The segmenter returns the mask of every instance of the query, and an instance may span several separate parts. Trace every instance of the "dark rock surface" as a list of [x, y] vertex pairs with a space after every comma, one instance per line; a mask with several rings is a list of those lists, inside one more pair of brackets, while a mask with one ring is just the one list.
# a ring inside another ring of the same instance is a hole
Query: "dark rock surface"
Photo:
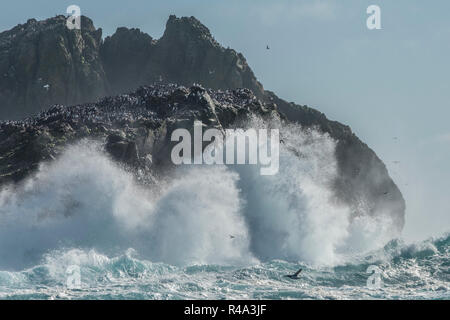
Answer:
[[136, 143], [128, 140], [123, 136], [119, 134], [114, 133], [107, 136], [105, 148], [108, 153], [117, 161], [131, 165], [137, 164], [139, 158]]

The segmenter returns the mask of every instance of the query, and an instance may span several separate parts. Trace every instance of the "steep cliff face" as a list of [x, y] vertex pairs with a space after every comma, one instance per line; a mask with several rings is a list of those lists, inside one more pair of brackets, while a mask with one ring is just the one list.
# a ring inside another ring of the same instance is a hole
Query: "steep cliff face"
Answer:
[[62, 15], [57, 17], [42, 21], [31, 19], [25, 23], [0, 34], [0, 119], [14, 119], [30, 115], [55, 103], [73, 104], [79, 102], [86, 102], [108, 93], [106, 78], [99, 56], [102, 31], [94, 27], [90, 19], [82, 17], [82, 30], [69, 30], [65, 25], [65, 19]]
[[[101, 29], [95, 30], [91, 20], [83, 17], [81, 31], [70, 31], [65, 26], [65, 18], [61, 16], [39, 22], [32, 20], [0, 35], [0, 119], [11, 119], [36, 113], [52, 103], [72, 104], [95, 100], [106, 95], [114, 95], [135, 90], [138, 86], [154, 83], [177, 83], [188, 87], [195, 83], [214, 89], [249, 88], [255, 96], [268, 105], [275, 104], [278, 111], [290, 121], [299, 123], [304, 127], [315, 127], [328, 134], [338, 142], [336, 153], [340, 173], [335, 182], [335, 192], [337, 200], [352, 206], [357, 213], [359, 206], [367, 207], [366, 212], [389, 212], [397, 218], [399, 227], [404, 225], [405, 203], [400, 191], [390, 177], [384, 164], [370, 148], [354, 135], [349, 127], [337, 122], [328, 120], [325, 115], [316, 110], [284, 101], [271, 92], [263, 89], [242, 55], [231, 49], [226, 49], [216, 42], [208, 29], [193, 17], [181, 18], [170, 16], [164, 34], [158, 41], [137, 29], [119, 28], [115, 34], [101, 42]], [[26, 164], [28, 158], [42, 159], [40, 152], [48, 147], [46, 132], [33, 131], [29, 136], [26, 129], [23, 134], [30, 139], [22, 159]], [[119, 159], [135, 154], [133, 146], [113, 136], [109, 146]], [[2, 133], [7, 142], [20, 135], [19, 131], [6, 127]], [[1, 154], [7, 154], [14, 143], [2, 146]], [[3, 162], [6, 167], [15, 165], [9, 162]]]

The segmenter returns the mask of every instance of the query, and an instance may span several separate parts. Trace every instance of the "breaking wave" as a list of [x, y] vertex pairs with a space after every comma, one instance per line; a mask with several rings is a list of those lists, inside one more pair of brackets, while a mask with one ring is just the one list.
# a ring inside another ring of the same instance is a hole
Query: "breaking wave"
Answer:
[[[58, 250], [74, 248], [99, 252], [108, 255], [115, 255], [132, 247], [143, 259], [180, 266], [200, 264], [245, 265], [277, 259], [332, 266], [347, 261], [349, 256], [381, 247], [396, 235], [388, 228], [393, 222], [369, 217], [362, 212], [359, 218], [351, 219], [349, 208], [338, 204], [333, 197], [331, 187], [337, 173], [337, 166], [334, 154], [335, 143], [329, 136], [313, 130], [306, 131], [297, 126], [284, 126], [280, 133], [283, 139], [280, 151], [280, 169], [276, 176], [260, 176], [258, 166], [247, 165], [225, 166], [181, 166], [173, 178], [159, 181], [156, 188], [146, 188], [137, 184], [132, 174], [116, 164], [103, 153], [99, 144], [91, 141], [83, 141], [68, 148], [60, 158], [50, 163], [42, 164], [36, 174], [17, 187], [10, 186], [0, 191], [0, 268], [15, 270], [38, 264], [46, 254]], [[256, 119], [252, 126], [263, 126]]]

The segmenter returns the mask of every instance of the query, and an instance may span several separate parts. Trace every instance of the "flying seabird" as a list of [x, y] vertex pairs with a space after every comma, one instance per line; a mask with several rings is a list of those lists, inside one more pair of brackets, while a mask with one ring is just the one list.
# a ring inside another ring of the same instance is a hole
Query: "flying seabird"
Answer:
[[291, 279], [299, 279], [298, 275], [301, 273], [302, 269], [300, 268], [297, 272], [291, 275], [285, 275], [285, 277], [287, 277]]

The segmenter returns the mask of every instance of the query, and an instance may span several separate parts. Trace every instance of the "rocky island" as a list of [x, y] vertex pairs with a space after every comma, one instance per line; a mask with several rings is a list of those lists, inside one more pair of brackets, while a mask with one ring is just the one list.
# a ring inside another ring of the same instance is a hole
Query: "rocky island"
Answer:
[[297, 123], [305, 129], [314, 128], [336, 140], [336, 157], [338, 164], [338, 177], [334, 180], [333, 190], [338, 200], [357, 210], [362, 198], [372, 216], [384, 211], [394, 218], [399, 229], [404, 225], [405, 203], [400, 191], [389, 175], [385, 166], [375, 153], [354, 134], [348, 126], [330, 120], [318, 110], [285, 101], [263, 88], [256, 78], [243, 55], [231, 49], [223, 48], [213, 37], [208, 29], [195, 18], [170, 16], [163, 36], [157, 40], [137, 29], [118, 28], [115, 34], [102, 40], [102, 29], [96, 29], [90, 18], [82, 17], [82, 30], [70, 30], [65, 27], [65, 16], [59, 16], [42, 21], [30, 20], [0, 34], [0, 150], [0, 185], [17, 184], [37, 170], [41, 162], [52, 161], [57, 158], [67, 144], [86, 138], [100, 140], [112, 158], [137, 171], [147, 172], [147, 177], [163, 172], [167, 165], [167, 154], [170, 149], [170, 133], [177, 128], [186, 126], [199, 119], [208, 127], [226, 128], [250, 115], [262, 117], [276, 117], [287, 123]]

